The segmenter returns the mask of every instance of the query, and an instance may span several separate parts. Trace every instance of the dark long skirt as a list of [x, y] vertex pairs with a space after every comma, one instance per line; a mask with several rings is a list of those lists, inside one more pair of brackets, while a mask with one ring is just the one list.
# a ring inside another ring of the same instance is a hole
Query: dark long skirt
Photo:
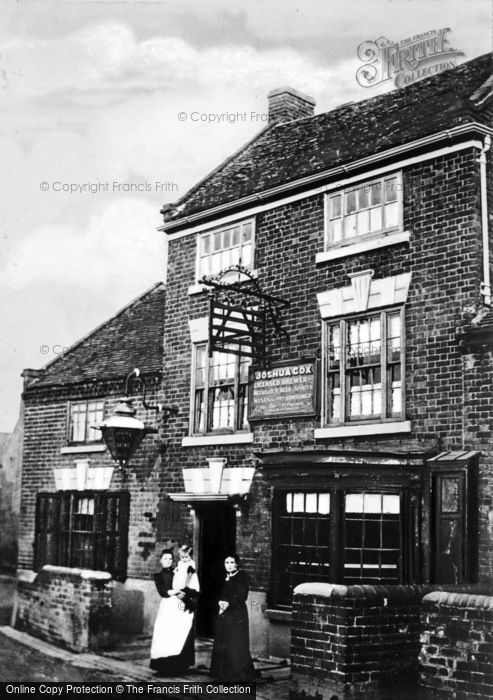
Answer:
[[248, 613], [245, 607], [236, 610], [227, 609], [222, 615], [218, 615], [216, 622], [216, 630], [211, 663], [211, 676], [218, 680], [228, 682], [249, 682], [254, 680], [256, 675], [249, 649]]

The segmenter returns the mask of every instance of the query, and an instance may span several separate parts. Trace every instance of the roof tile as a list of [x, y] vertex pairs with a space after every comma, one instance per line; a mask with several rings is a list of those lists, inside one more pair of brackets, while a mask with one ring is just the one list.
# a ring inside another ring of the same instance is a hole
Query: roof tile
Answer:
[[175, 205], [173, 217], [178, 219], [276, 187], [385, 150], [467, 122], [487, 120], [472, 97], [483, 97], [488, 91], [485, 84], [491, 78], [493, 53], [488, 53], [454, 68], [400, 89], [366, 100], [345, 105], [327, 113], [270, 126], [182, 197]]

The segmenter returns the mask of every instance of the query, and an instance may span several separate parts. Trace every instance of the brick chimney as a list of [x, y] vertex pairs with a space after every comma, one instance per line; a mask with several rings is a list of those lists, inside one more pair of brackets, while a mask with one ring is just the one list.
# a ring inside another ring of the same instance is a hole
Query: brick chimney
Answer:
[[310, 117], [314, 115], [315, 100], [311, 97], [288, 87], [282, 87], [271, 91], [268, 95], [268, 106], [269, 122], [283, 123], [302, 118]]

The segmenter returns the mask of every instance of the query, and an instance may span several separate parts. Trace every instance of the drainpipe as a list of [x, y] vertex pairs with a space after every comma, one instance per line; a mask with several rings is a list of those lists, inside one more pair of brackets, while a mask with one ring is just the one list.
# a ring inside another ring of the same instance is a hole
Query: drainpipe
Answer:
[[491, 306], [490, 264], [489, 257], [488, 220], [487, 191], [487, 172], [486, 167], [487, 161], [486, 154], [489, 150], [491, 146], [491, 137], [486, 135], [479, 159], [480, 167], [481, 205], [482, 233], [483, 261], [483, 281], [481, 285], [481, 292], [485, 306]]

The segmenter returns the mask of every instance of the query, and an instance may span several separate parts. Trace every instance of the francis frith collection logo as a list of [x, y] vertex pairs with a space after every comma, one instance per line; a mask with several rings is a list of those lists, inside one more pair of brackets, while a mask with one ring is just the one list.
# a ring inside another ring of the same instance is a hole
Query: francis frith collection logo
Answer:
[[400, 88], [448, 69], [453, 68], [457, 65], [457, 59], [465, 55], [462, 51], [449, 47], [447, 34], [451, 31], [448, 27], [424, 32], [398, 42], [390, 41], [384, 37], [362, 43], [358, 46], [357, 53], [359, 60], [363, 61], [365, 65], [360, 66], [356, 74], [357, 82], [363, 87], [370, 87], [393, 79], [396, 87]]

